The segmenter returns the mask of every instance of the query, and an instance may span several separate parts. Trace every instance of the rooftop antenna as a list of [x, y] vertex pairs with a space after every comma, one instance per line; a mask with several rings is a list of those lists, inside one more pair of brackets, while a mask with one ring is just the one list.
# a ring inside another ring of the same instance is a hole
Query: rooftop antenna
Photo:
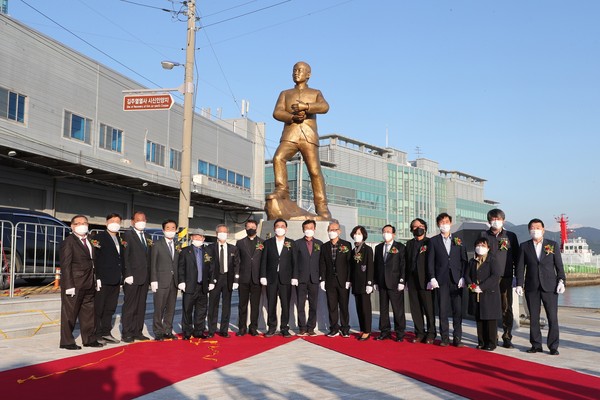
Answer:
[[415, 151], [417, 158], [421, 158], [422, 153], [423, 154], [421, 150], [420, 146], [416, 146]]
[[387, 149], [389, 146], [389, 130], [387, 126], [386, 127], [386, 132], [385, 143]]

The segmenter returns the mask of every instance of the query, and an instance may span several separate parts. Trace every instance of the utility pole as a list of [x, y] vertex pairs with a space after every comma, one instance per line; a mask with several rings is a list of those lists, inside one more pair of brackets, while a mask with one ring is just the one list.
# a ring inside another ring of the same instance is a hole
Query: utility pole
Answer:
[[184, 95], [184, 114], [181, 165], [181, 178], [180, 187], [178, 224], [181, 229], [187, 228], [189, 223], [191, 188], [191, 163], [192, 141], [194, 110], [194, 84], [193, 79], [195, 51], [196, 18], [195, 7], [195, 0], [187, 0], [188, 10], [187, 39], [185, 70]]

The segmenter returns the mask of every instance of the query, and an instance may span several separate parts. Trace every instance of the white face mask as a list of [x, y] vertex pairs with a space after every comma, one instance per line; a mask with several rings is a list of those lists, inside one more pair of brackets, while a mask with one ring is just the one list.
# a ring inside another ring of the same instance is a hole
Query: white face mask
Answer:
[[121, 226], [119, 223], [113, 222], [114, 223], [109, 223], [107, 226], [108, 231], [114, 233], [118, 232]]
[[283, 228], [276, 228], [275, 231], [276, 236], [281, 237], [285, 236], [286, 232], [287, 231]]
[[88, 226], [86, 225], [79, 225], [74, 228], [75, 233], [82, 236], [86, 235], [88, 232]]
[[144, 221], [137, 221], [139, 222], [135, 222], [134, 226], [138, 231], [142, 231], [144, 230], [146, 226], [146, 222]]
[[202, 240], [192, 240], [192, 245], [196, 247], [201, 247], [204, 243], [204, 241]]
[[334, 240], [334, 239], [338, 238], [338, 232], [336, 231], [329, 231], [328, 234], [328, 236], [330, 240]]
[[392, 241], [393, 237], [393, 234], [389, 232], [386, 232], [382, 235], [385, 242], [389, 242]]
[[450, 224], [443, 224], [439, 226], [439, 228], [442, 233], [446, 233], [450, 232], [451, 226]]
[[313, 230], [308, 229], [304, 231], [304, 235], [309, 238], [315, 237], [314, 236], [315, 231]]
[[217, 235], [217, 239], [222, 242], [226, 241], [228, 234], [225, 232], [218, 232]]
[[500, 230], [503, 226], [503, 221], [499, 220], [492, 220], [490, 224], [492, 228], [497, 229], [495, 230]]
[[359, 234], [355, 234], [354, 237], [354, 241], [357, 243], [361, 243], [363, 240], [363, 235]]
[[483, 256], [487, 254], [489, 250], [487, 247], [481, 246], [477, 246], [475, 249], [476, 254], [479, 255]]
[[538, 240], [542, 238], [543, 236], [543, 231], [540, 229], [533, 229], [529, 231], [531, 239]]
[[174, 231], [163, 231], [164, 236], [169, 239], [173, 239], [175, 236], [176, 232]]

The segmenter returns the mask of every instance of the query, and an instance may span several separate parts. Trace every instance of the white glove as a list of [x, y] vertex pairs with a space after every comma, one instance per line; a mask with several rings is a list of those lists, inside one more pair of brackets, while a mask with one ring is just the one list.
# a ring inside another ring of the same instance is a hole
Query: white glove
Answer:
[[267, 286], [267, 278], [260, 278], [260, 284], [263, 286]]
[[516, 288], [516, 292], [518, 296], [523, 296], [523, 290], [522, 286], [517, 286]]
[[563, 294], [565, 291], [565, 286], [563, 282], [561, 281], [560, 280], [557, 286], [556, 293], [561, 294]]
[[458, 286], [459, 290], [460, 289], [465, 287], [465, 282], [464, 278], [460, 278], [460, 279], [457, 286]]
[[479, 288], [481, 287], [477, 286], [476, 287], [473, 291], [473, 292], [478, 294], [484, 292]]
[[182, 292], [185, 292], [186, 284], [187, 283], [183, 282], [179, 284], [178, 287]]
[[439, 284], [435, 278], [432, 278], [428, 284], [428, 290], [432, 290], [438, 288], [439, 288]]
[[291, 281], [291, 285], [294, 286], [298, 286], [299, 282], [298, 283], [298, 279], [292, 279]]
[[371, 286], [366, 286], [366, 294], [371, 294], [373, 291], [373, 287]]
[[345, 287], [347, 289], [349, 289], [351, 287], [351, 283], [350, 282], [346, 282]]
[[234, 282], [232, 286], [232, 290], [237, 290], [239, 288], [239, 284]]
[[320, 285], [321, 290], [326, 291], [325, 287], [325, 283], [326, 282], [322, 281], [321, 280]]
[[131, 285], [133, 284], [134, 280], [133, 276], [129, 276], [124, 279], [124, 283]]
[[211, 282], [208, 286], [208, 290], [211, 291], [214, 289], [215, 285], [212, 283]]
[[156, 292], [158, 288], [158, 282], [156, 281], [152, 282], [150, 284], [152, 292]]
[[406, 286], [402, 283], [399, 283], [398, 286], [398, 291], [403, 291], [405, 287]]
[[71, 297], [75, 296], [75, 288], [70, 288], [65, 290], [65, 294], [71, 296]]
[[516, 287], [516, 277], [513, 277], [512, 280], [512, 287]]
[[100, 291], [101, 287], [102, 287], [101, 280], [99, 279], [97, 279], [97, 283], [96, 290], [99, 291]]
[[374, 290], [377, 291], [379, 290], [378, 284], [374, 284], [373, 287]]

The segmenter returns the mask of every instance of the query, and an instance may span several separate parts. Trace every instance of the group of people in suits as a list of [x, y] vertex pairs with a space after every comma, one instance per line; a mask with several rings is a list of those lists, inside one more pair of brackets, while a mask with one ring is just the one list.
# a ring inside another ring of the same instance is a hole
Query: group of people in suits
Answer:
[[[80, 322], [83, 345], [93, 347], [120, 342], [111, 333], [120, 285], [123, 284], [122, 341], [150, 340], [143, 333], [148, 286], [154, 294], [153, 332], [156, 340], [174, 339], [173, 322], [178, 289], [183, 293], [182, 333], [184, 339], [213, 337], [216, 333], [228, 339], [232, 292], [239, 290], [238, 335], [257, 336], [260, 301], [264, 286], [267, 300], [267, 338], [278, 334], [290, 338], [290, 308], [292, 292], [296, 293], [298, 335], [316, 335], [318, 298], [321, 289], [326, 293], [330, 337], [350, 337], [349, 298], [354, 295], [360, 330], [357, 339], [362, 342], [372, 336], [371, 295], [377, 291], [380, 305], [379, 334], [374, 339], [404, 341], [406, 326], [404, 299], [407, 290], [415, 332], [414, 341], [430, 344], [436, 339], [435, 308], [439, 314], [440, 347], [450, 345], [449, 320], [452, 316], [452, 345], [462, 348], [462, 296], [466, 288], [469, 293], [469, 311], [477, 321], [478, 348], [492, 350], [497, 347], [497, 321], [502, 320], [502, 347], [512, 348], [512, 291], [525, 296], [531, 316], [529, 353], [542, 352], [539, 317], [542, 302], [549, 320], [548, 346], [551, 354], [558, 354], [558, 295], [565, 290], [565, 277], [558, 244], [545, 238], [542, 220], [532, 219], [529, 224], [531, 239], [519, 245], [516, 235], [503, 228], [505, 216], [501, 209], [488, 212], [489, 227], [475, 242], [475, 256], [469, 261], [463, 239], [452, 233], [452, 217], [444, 212], [435, 218], [440, 234], [428, 238], [426, 221], [417, 217], [409, 225], [414, 237], [403, 244], [397, 241], [395, 227], [386, 224], [382, 229], [382, 241], [373, 248], [367, 244], [367, 230], [362, 226], [355, 226], [350, 233], [353, 243], [342, 239], [338, 221], [328, 223], [326, 243], [315, 238], [316, 221], [307, 219], [302, 223], [303, 237], [296, 240], [287, 237], [287, 220], [274, 220], [274, 237], [264, 240], [257, 236], [258, 222], [251, 219], [245, 222], [246, 236], [234, 245], [227, 242], [229, 231], [223, 223], [216, 227], [217, 241], [206, 246], [204, 229], [193, 229], [188, 232], [190, 245], [181, 248], [176, 240], [177, 223], [172, 220], [163, 221], [163, 236], [154, 242], [145, 231], [146, 215], [136, 211], [131, 220], [132, 226], [119, 236], [121, 217], [117, 214], [107, 215], [107, 229], [89, 237], [86, 216], [76, 215], [71, 222], [73, 234], [63, 241], [60, 252], [62, 269], [61, 296], [62, 304], [60, 348], [78, 349], [72, 334], [77, 318]], [[392, 333], [390, 305], [394, 324]]]

